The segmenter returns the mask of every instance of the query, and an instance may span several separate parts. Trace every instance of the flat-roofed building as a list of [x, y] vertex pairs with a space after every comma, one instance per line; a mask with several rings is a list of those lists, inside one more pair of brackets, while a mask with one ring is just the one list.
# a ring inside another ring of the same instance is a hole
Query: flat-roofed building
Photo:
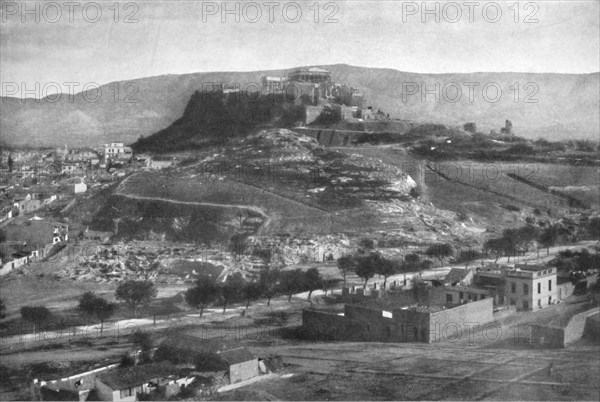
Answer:
[[546, 307], [555, 303], [558, 301], [558, 292], [556, 268], [552, 267], [533, 265], [517, 264], [513, 270], [506, 270], [505, 294], [510, 305], [515, 305], [518, 309], [529, 310]]

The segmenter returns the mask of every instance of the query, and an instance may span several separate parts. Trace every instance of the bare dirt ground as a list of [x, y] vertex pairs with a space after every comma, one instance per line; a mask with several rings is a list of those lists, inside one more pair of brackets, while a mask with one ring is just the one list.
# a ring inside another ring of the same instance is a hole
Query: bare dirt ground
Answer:
[[[348, 343], [319, 343], [265, 348], [263, 354], [276, 352], [282, 355], [289, 371], [295, 373], [293, 377], [275, 379], [253, 385], [252, 391], [263, 391], [281, 400], [501, 400], [597, 400], [600, 396], [597, 379], [600, 374], [600, 364], [598, 360], [599, 344], [588, 344], [584, 342], [563, 350], [535, 350], [489, 349], [484, 346], [466, 347], [446, 344], [441, 346], [418, 344]], [[548, 371], [553, 363], [552, 374]]]

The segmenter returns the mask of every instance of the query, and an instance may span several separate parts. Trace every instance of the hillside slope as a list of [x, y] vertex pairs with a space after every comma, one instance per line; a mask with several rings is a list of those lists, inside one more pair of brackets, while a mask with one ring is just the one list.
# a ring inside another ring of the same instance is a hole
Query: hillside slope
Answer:
[[[362, 88], [367, 96], [368, 103], [398, 118], [454, 124], [475, 121], [482, 130], [501, 127], [506, 119], [512, 120], [516, 134], [532, 138], [543, 136], [550, 139], [561, 139], [577, 137], [597, 138], [600, 121], [600, 73], [586, 74], [473, 73], [469, 74], [443, 74], [439, 75], [408, 73], [390, 69], [363, 68], [339, 64], [324, 67], [332, 71], [333, 80]], [[19, 145], [57, 146], [67, 143], [75, 146], [90, 145], [117, 140], [132, 144], [140, 135], [147, 136], [165, 128], [182, 116], [193, 93], [215, 83], [239, 83], [242, 87], [250, 83], [259, 83], [261, 75], [285, 75], [292, 69], [249, 72], [218, 72], [160, 76], [136, 79], [107, 84], [100, 87], [102, 95], [97, 102], [88, 102], [81, 92], [72, 99], [65, 95], [57, 102], [27, 100], [23, 101], [13, 98], [2, 98], [0, 104], [0, 123], [1, 141], [6, 144]], [[433, 89], [439, 83], [439, 102], [431, 94], [423, 99], [418, 89]], [[482, 95], [482, 88], [487, 84], [487, 98], [497, 98], [494, 87], [498, 85], [502, 91], [497, 102], [486, 101]], [[413, 83], [417, 84], [417, 94], [402, 96]], [[473, 85], [473, 96], [470, 100], [468, 85]], [[461, 89], [460, 99], [454, 91], [457, 86]], [[520, 83], [517, 99], [515, 83]]]
[[94, 213], [92, 227], [107, 231], [119, 220], [119, 236], [130, 238], [145, 238], [154, 234], [164, 235], [167, 240], [225, 241], [237, 235], [304, 236], [352, 233], [358, 235], [383, 230], [390, 236], [412, 242], [441, 240], [469, 244], [477, 241], [483, 229], [458, 220], [455, 213], [441, 210], [416, 198], [416, 182], [399, 168], [375, 158], [325, 149], [313, 138], [284, 129], [270, 129], [236, 139], [221, 147], [212, 146], [202, 150], [191, 152], [176, 166], [159, 171], [138, 173], [124, 180], [101, 210]]

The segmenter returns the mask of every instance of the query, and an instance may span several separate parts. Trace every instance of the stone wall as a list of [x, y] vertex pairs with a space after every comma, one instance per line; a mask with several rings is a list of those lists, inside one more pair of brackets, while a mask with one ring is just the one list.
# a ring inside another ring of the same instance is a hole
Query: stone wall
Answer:
[[586, 324], [583, 337], [593, 340], [597, 342], [600, 337], [600, 314], [596, 314], [590, 317], [586, 320]]
[[573, 316], [564, 327], [559, 327], [539, 325], [534, 325], [531, 336], [530, 342], [548, 348], [563, 348], [572, 343], [581, 339], [586, 328], [588, 320], [593, 320], [592, 316], [596, 315], [600, 312], [600, 308], [596, 307]]
[[600, 312], [600, 308], [596, 308], [580, 313], [572, 317], [569, 322], [565, 328], [565, 332], [564, 341], [565, 346], [581, 339], [584, 333], [584, 331], [588, 318]]
[[482, 325], [494, 320], [493, 311], [493, 300], [490, 298], [487, 299], [465, 303], [459, 306], [432, 313], [431, 321], [432, 325], [438, 323], [442, 326], [451, 323], [462, 325], [466, 323], [474, 323]]

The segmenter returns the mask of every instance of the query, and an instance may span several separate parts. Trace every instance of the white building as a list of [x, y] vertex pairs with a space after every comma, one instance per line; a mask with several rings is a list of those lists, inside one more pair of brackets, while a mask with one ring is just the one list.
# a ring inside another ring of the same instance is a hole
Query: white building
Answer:
[[104, 153], [105, 161], [112, 160], [126, 160], [132, 158], [132, 148], [124, 146], [124, 143], [110, 143], [104, 145]]

